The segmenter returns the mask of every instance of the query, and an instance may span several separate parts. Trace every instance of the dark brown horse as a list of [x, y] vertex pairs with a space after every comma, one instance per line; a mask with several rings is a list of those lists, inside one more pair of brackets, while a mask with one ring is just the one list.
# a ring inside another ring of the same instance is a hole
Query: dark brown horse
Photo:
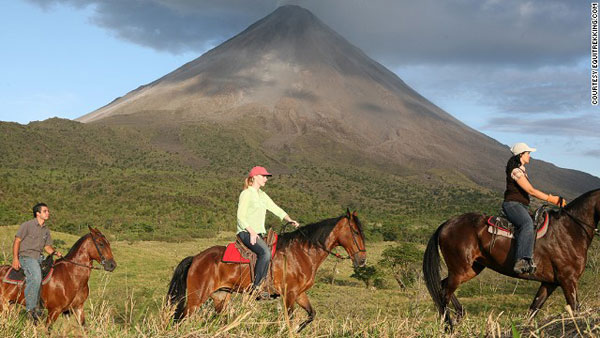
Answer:
[[[550, 212], [550, 225], [546, 235], [535, 242], [534, 259], [537, 269], [534, 275], [522, 274], [517, 275], [513, 271], [515, 249], [511, 238], [495, 237], [487, 231], [486, 216], [474, 213], [464, 214], [451, 219], [440, 225], [429, 241], [424, 257], [423, 268], [427, 287], [441, 315], [445, 317], [446, 322], [451, 326], [452, 321], [446, 307], [451, 300], [457, 312], [457, 321], [464, 315], [464, 310], [454, 294], [459, 285], [468, 281], [479, 274], [486, 267], [510, 277], [540, 281], [541, 285], [530, 307], [530, 315], [534, 316], [558, 285], [563, 289], [567, 304], [575, 311], [578, 309], [577, 292], [577, 283], [583, 272], [586, 265], [587, 253], [600, 217], [600, 189], [585, 193], [566, 206], [563, 210]], [[448, 268], [448, 276], [442, 281], [440, 275], [440, 260], [438, 245]]]
[[[108, 240], [99, 230], [90, 227], [90, 232], [79, 239], [64, 257], [54, 262], [54, 270], [49, 282], [41, 287], [41, 298], [44, 306], [48, 311], [47, 324], [51, 324], [62, 314], [74, 313], [82, 326], [85, 322], [83, 306], [89, 294], [88, 281], [93, 267], [92, 260], [100, 263], [106, 271], [112, 271], [117, 267]], [[0, 288], [1, 308], [4, 309], [8, 303], [15, 303], [25, 304], [24, 293], [24, 286], [0, 282]], [[9, 265], [0, 266], [0, 276], [4, 276], [10, 267]]]
[[[343, 246], [355, 266], [364, 266], [366, 259], [364, 237], [361, 224], [356, 214], [348, 211], [346, 215], [336, 218], [328, 219], [299, 228], [293, 232], [280, 234], [277, 244], [277, 250], [272, 260], [272, 268], [273, 284], [279, 295], [283, 296], [289, 314], [291, 315], [296, 303], [308, 312], [308, 319], [301, 324], [297, 330], [301, 330], [315, 318], [315, 312], [310, 303], [306, 291], [313, 286], [317, 269], [336, 246]], [[213, 246], [196, 255], [185, 258], [176, 268], [169, 287], [168, 296], [170, 304], [176, 305], [175, 320], [180, 320], [186, 315], [192, 313], [210, 297], [213, 301], [217, 312], [221, 312], [226, 306], [232, 292], [243, 292], [249, 289], [251, 283], [248, 264], [235, 264], [221, 262], [225, 248], [224, 246]]]

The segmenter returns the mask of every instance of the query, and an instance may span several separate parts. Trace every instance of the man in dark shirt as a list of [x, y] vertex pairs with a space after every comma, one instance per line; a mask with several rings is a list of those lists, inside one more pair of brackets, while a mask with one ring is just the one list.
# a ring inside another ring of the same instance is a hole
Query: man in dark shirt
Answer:
[[26, 277], [25, 296], [26, 308], [31, 317], [37, 321], [39, 314], [37, 307], [39, 299], [41, 284], [41, 271], [40, 264], [43, 258], [42, 253], [43, 248], [49, 254], [56, 254], [59, 258], [63, 255], [53, 248], [49, 229], [44, 224], [48, 219], [50, 214], [47, 204], [39, 203], [33, 207], [33, 213], [34, 219], [21, 224], [17, 232], [13, 245], [13, 258], [12, 267], [18, 271], [21, 267]]

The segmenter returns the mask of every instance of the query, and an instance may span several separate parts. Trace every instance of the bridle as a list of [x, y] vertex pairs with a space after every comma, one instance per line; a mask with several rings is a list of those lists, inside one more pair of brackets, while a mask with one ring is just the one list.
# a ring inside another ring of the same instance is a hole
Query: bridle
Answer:
[[[99, 248], [97, 243], [92, 232], [90, 232], [90, 235], [93, 243], [99, 255], [100, 259], [100, 263], [105, 269], [106, 259]], [[79, 266], [84, 267], [90, 269], [101, 270], [100, 268], [96, 267], [93, 266], [93, 261], [92, 261], [90, 266], [72, 261], [67, 259], [63, 256], [63, 261]]]
[[[345, 217], [347, 221], [348, 227], [350, 228], [353, 241], [356, 247], [356, 251], [352, 252], [345, 257], [339, 254], [327, 249], [321, 242], [317, 242], [317, 246], [329, 254], [339, 259], [350, 259], [359, 253], [366, 252], [366, 249], [361, 249], [356, 238], [357, 235], [360, 236], [360, 232], [354, 230], [350, 224], [350, 217]], [[301, 230], [303, 229], [299, 227], [297, 230], [306, 238], [309, 237]]]

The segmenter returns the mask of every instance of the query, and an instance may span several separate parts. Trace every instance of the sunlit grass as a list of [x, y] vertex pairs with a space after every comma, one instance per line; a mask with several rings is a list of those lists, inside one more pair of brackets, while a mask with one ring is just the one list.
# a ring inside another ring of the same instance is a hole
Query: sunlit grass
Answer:
[[[227, 309], [218, 316], [213, 310], [210, 301], [197, 313], [176, 325], [171, 320], [173, 310], [165, 305], [166, 291], [174, 268], [184, 257], [195, 254], [211, 245], [228, 243], [234, 233], [222, 233], [211, 239], [201, 239], [179, 243], [110, 241], [118, 266], [115, 272], [93, 271], [90, 281], [90, 295], [85, 306], [87, 326], [83, 329], [74, 317], [60, 317], [49, 332], [44, 326], [34, 326], [26, 319], [23, 307], [14, 305], [0, 315], [0, 337], [86, 336], [91, 337], [183, 337], [216, 336], [220, 337], [297, 336], [295, 329], [308, 317], [300, 307], [289, 321], [285, 315], [281, 299], [265, 302], [256, 302], [244, 295], [235, 295]], [[307, 337], [327, 336], [366, 337], [441, 337], [447, 335], [421, 279], [405, 290], [401, 290], [390, 276], [384, 289], [365, 288], [364, 284], [351, 278], [352, 267], [350, 262], [328, 258], [317, 273], [317, 283], [308, 293], [312, 304], [317, 312], [316, 319], [298, 336]], [[458, 296], [468, 313], [451, 335], [460, 337], [475, 336], [501, 337], [512, 336], [511, 323], [523, 337], [571, 337], [577, 334], [588, 336], [600, 335], [599, 291], [596, 285], [597, 273], [592, 266], [586, 273], [580, 284], [580, 297], [583, 307], [581, 312], [572, 316], [565, 309], [565, 302], [560, 288], [553, 294], [535, 320], [528, 322], [525, 316], [539, 283], [519, 281], [486, 271], [479, 277], [459, 288]], [[0, 257], [7, 264], [16, 226], [0, 227]], [[367, 243], [369, 262], [376, 263], [384, 249], [390, 242]], [[54, 238], [66, 242], [61, 250], [66, 251], [77, 240], [76, 236], [54, 232]], [[592, 247], [590, 261], [597, 260], [597, 252]]]

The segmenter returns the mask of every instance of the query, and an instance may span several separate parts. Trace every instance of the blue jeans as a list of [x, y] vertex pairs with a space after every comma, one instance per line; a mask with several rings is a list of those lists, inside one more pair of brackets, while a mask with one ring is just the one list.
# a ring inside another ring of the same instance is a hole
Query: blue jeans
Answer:
[[535, 238], [533, 221], [526, 206], [521, 203], [513, 201], [503, 202], [502, 207], [508, 219], [515, 227], [514, 235], [516, 242], [516, 252], [515, 256], [517, 261], [522, 258], [528, 258], [532, 259], [533, 257], [534, 244]]
[[36, 309], [38, 305], [40, 294], [41, 282], [42, 280], [40, 264], [43, 258], [36, 259], [31, 257], [19, 256], [19, 261], [26, 277], [25, 284], [26, 282], [25, 291], [24, 289], [26, 306], [27, 311], [32, 311]]
[[259, 236], [255, 244], [253, 245], [250, 244], [250, 235], [247, 231], [243, 231], [238, 234], [244, 244], [252, 251], [257, 254], [257, 262], [255, 268], [255, 273], [253, 287], [258, 287], [267, 274], [268, 269], [271, 258], [271, 254], [269, 249], [267, 245], [261, 237]]

